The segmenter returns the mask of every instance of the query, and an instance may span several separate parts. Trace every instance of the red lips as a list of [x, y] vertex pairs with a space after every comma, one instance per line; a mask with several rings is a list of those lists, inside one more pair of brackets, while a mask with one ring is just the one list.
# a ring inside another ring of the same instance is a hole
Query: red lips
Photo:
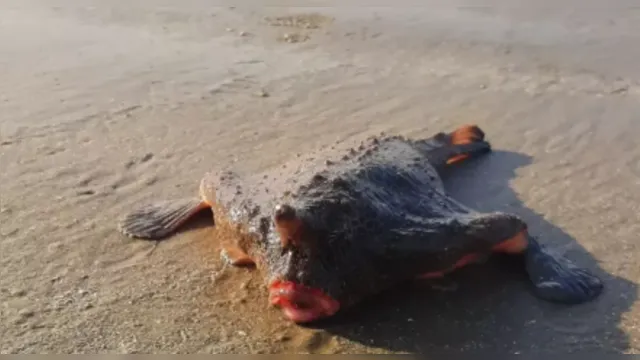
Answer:
[[281, 308], [285, 316], [290, 320], [297, 323], [305, 323], [314, 321], [322, 318], [331, 316], [339, 310], [340, 304], [335, 300], [318, 289], [310, 288], [288, 281], [275, 280], [269, 287], [270, 294], [269, 299], [270, 303]]

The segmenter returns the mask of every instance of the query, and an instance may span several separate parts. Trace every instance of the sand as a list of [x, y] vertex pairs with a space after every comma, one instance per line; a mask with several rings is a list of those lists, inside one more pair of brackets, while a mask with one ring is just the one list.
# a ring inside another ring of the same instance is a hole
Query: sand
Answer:
[[[534, 354], [571, 351], [640, 353], [640, 304], [637, 299], [640, 276], [640, 121], [640, 14], [631, 2], [569, 2], [560, 9], [555, 1], [530, 1], [508, 6], [498, 0], [481, 7], [457, 7], [465, 2], [422, 2], [423, 6], [290, 8], [213, 7], [207, 1], [25, 0], [0, 2], [0, 317], [0, 348], [3, 353], [397, 353], [461, 351]], [[201, 175], [212, 168], [234, 164], [249, 173], [277, 166], [299, 154], [338, 141], [354, 141], [381, 131], [420, 138], [470, 121], [483, 127], [495, 152], [458, 170], [446, 184], [456, 198], [478, 209], [512, 211], [524, 217], [541, 240], [603, 277], [607, 289], [597, 301], [568, 309], [534, 299], [523, 276], [493, 263], [458, 273], [443, 288], [420, 283], [385, 293], [320, 329], [288, 324], [277, 310], [267, 307], [266, 294], [257, 275], [248, 270], [224, 268], [207, 216], [176, 236], [158, 244], [128, 239], [116, 232], [116, 220], [129, 209], [151, 200], [196, 194]]]

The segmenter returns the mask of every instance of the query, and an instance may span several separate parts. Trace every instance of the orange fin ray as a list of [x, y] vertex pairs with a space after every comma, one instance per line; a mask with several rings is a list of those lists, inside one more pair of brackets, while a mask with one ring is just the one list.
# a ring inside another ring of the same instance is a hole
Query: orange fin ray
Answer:
[[484, 150], [489, 145], [482, 146], [485, 142], [485, 134], [477, 125], [464, 125], [451, 132], [448, 137], [449, 137], [450, 144], [455, 146], [455, 149], [446, 161], [446, 164], [449, 165], [460, 162], [471, 157], [473, 153]]
[[224, 259], [234, 266], [242, 267], [247, 266], [251, 266], [255, 265], [254, 260], [242, 249], [239, 246], [226, 244], [223, 247], [221, 254]]

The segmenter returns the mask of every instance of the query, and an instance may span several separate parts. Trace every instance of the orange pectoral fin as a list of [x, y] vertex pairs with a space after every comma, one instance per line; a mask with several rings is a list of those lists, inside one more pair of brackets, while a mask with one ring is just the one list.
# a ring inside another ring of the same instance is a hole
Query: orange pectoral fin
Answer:
[[469, 156], [470, 155], [463, 154], [461, 155], [456, 155], [452, 157], [447, 160], [447, 165], [448, 165], [459, 162], [468, 158]]
[[452, 145], [460, 145], [467, 144], [484, 140], [485, 135], [483, 131], [479, 127], [475, 125], [465, 125], [459, 127], [450, 134], [451, 142]]
[[246, 252], [239, 247], [234, 245], [224, 245], [222, 251], [222, 256], [228, 260], [231, 265], [240, 267], [245, 266], [254, 266], [255, 262]]
[[[461, 126], [449, 134], [450, 141], [451, 145], [463, 145], [481, 141], [484, 140], [485, 134], [478, 126], [474, 125], [465, 125]], [[470, 154], [457, 154], [448, 159], [447, 162], [448, 165], [459, 162], [468, 158], [469, 158]]]
[[493, 252], [512, 254], [516, 254], [521, 253], [525, 251], [528, 245], [527, 234], [527, 230], [523, 230], [511, 238], [493, 247]]
[[463, 256], [449, 269], [442, 271], [431, 272], [420, 275], [416, 278], [421, 279], [427, 279], [442, 278], [448, 273], [472, 263], [476, 262], [481, 257], [477, 254], [469, 254]]

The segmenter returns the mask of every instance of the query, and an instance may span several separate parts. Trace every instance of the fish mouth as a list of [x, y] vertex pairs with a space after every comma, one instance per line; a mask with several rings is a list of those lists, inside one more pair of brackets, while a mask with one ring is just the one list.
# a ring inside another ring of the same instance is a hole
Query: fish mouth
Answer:
[[288, 281], [275, 280], [269, 287], [270, 296], [269, 300], [272, 305], [280, 307], [287, 318], [296, 323], [306, 323], [310, 322], [331, 316], [339, 310], [341, 304], [318, 289], [306, 287], [296, 283]]

